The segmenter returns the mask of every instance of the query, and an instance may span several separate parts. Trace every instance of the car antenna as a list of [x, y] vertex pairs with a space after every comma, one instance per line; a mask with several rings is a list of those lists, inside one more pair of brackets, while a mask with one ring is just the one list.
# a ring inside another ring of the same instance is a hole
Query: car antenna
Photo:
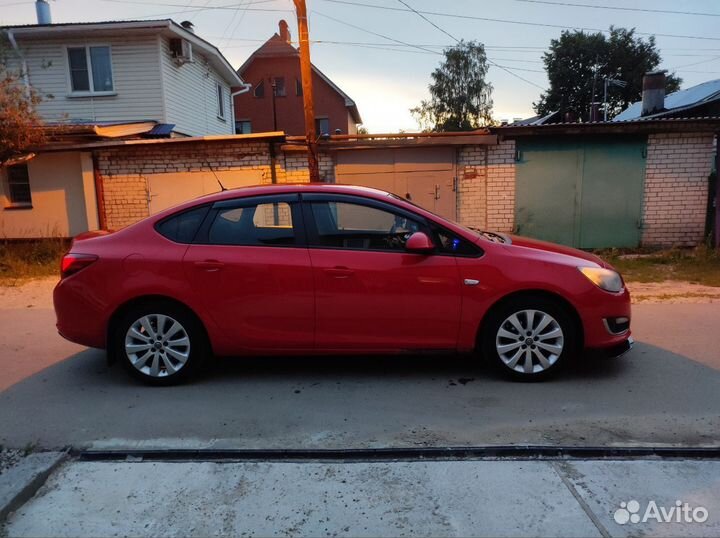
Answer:
[[205, 160], [206, 164], [214, 176], [221, 189], [221, 192], [228, 190], [222, 183], [213, 168], [210, 164], [208, 160], [208, 159]]

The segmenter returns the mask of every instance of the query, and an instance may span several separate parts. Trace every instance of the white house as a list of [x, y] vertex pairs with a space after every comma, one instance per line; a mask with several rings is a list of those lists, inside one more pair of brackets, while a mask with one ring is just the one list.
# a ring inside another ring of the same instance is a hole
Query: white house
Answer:
[[[21, 75], [21, 81], [38, 91], [42, 98], [38, 111], [47, 125], [74, 132], [87, 131], [96, 139], [133, 136], [197, 137], [234, 134], [231, 87], [249, 88], [215, 46], [195, 35], [190, 24], [178, 24], [171, 20], [53, 24], [41, 19], [42, 24], [0, 28], [8, 44], [7, 67]], [[98, 221], [92, 152], [69, 149], [64, 152], [40, 152], [34, 157], [0, 169], [0, 237], [17, 238], [56, 236], [69, 237], [98, 226]], [[48, 6], [43, 0], [38, 0], [38, 5]]]
[[169, 19], [150, 21], [48, 24], [6, 27], [2, 29], [10, 43], [9, 66], [23, 74], [23, 81], [37, 90], [43, 98], [38, 110], [46, 122], [92, 123], [150, 120], [174, 126], [174, 132], [181, 135], [194, 136], [234, 133], [231, 105], [231, 87], [245, 85], [229, 63], [216, 47], [194, 34], [189, 24], [185, 27]]

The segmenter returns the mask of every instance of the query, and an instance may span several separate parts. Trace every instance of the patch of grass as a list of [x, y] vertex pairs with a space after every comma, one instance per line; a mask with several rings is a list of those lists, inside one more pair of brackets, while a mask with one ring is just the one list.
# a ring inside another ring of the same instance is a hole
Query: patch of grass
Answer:
[[621, 272], [625, 280], [639, 282], [658, 282], [666, 280], [686, 281], [695, 284], [720, 287], [720, 250], [700, 246], [693, 249], [676, 249], [657, 251], [636, 251], [631, 253], [614, 250], [608, 250], [597, 253], [604, 259], [613, 265], [617, 270]]
[[6, 240], [0, 243], [0, 285], [17, 285], [28, 280], [59, 274], [60, 261], [63, 255], [69, 248], [70, 244], [68, 240], [57, 238], [46, 238], [46, 239], [15, 241]]

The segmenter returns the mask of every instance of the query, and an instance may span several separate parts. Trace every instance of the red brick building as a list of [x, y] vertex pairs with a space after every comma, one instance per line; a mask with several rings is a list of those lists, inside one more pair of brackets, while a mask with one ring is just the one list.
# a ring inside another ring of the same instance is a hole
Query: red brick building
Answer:
[[[242, 78], [253, 86], [249, 92], [235, 96], [234, 106], [237, 134], [243, 134], [281, 130], [291, 135], [303, 135], [305, 131], [299, 52], [291, 43], [291, 38], [287, 23], [282, 19], [279, 24], [279, 33], [275, 34], [250, 56], [238, 71]], [[319, 134], [334, 134], [338, 131], [343, 134], [356, 134], [358, 125], [362, 122], [355, 102], [313, 64], [313, 83], [316, 129]]]

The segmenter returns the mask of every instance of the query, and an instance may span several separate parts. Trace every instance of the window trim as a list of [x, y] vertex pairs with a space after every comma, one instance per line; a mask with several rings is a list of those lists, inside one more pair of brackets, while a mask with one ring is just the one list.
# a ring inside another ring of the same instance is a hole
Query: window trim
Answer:
[[[321, 116], [316, 116], [315, 119], [315, 125], [317, 133], [315, 133], [319, 136], [320, 136], [324, 134], [330, 134], [330, 120], [329, 116], [325, 115]], [[327, 133], [323, 133], [320, 128], [320, 123], [322, 120], [326, 120], [328, 126]]]
[[226, 121], [225, 98], [225, 88], [220, 82], [216, 80], [216, 102], [217, 108], [216, 112], [217, 114], [217, 118], [222, 121]]
[[[235, 120], [235, 134], [252, 134], [252, 120], [250, 119], [239, 119]], [[238, 124], [242, 124], [243, 123], [248, 123], [250, 126], [250, 132], [248, 133], [242, 133], [244, 132], [238, 133], [237, 130]]]
[[[300, 200], [300, 195], [296, 193], [288, 193], [286, 194], [260, 195], [219, 201], [214, 203], [196, 234], [192, 244], [197, 245], [230, 248], [307, 248], [308, 242], [304, 222], [304, 217]], [[255, 244], [251, 245], [230, 245], [213, 243], [209, 241], [209, 232], [220, 211], [270, 203], [287, 203], [290, 207], [293, 230], [296, 240], [294, 245]]]
[[[279, 97], [283, 98], [287, 97], [287, 89], [286, 78], [283, 76], [273, 76], [271, 80], [271, 89], [273, 89], [274, 97], [278, 98]], [[283, 93], [279, 93], [279, 87], [277, 83], [278, 80], [282, 80], [282, 89]]]
[[[31, 209], [33, 208], [32, 195], [32, 188], [30, 182], [30, 173], [28, 163], [26, 162], [6, 167], [3, 173], [3, 194], [5, 195], [6, 203], [4, 207], [5, 210]], [[26, 202], [21, 202], [13, 201], [12, 196], [12, 190], [10, 184], [10, 168], [17, 166], [24, 166], [27, 171], [27, 184], [30, 197], [30, 201]]]
[[[117, 95], [116, 86], [114, 76], [113, 59], [112, 46], [108, 43], [85, 43], [87, 44], [63, 45], [67, 91], [67, 98], [76, 98], [102, 96], [113, 96]], [[95, 47], [105, 47], [109, 49], [110, 68], [110, 72], [113, 90], [104, 91], [95, 91], [94, 86], [92, 66], [92, 60], [90, 54], [90, 48]], [[77, 49], [84, 48], [88, 71], [88, 81], [90, 90], [74, 91], [72, 85], [71, 69], [68, 49]]]
[[[265, 96], [265, 87], [264, 83], [265, 81], [261, 79], [255, 86], [253, 90], [253, 97], [257, 99], [263, 99]], [[259, 90], [261, 93], [259, 96], [258, 93]]]

